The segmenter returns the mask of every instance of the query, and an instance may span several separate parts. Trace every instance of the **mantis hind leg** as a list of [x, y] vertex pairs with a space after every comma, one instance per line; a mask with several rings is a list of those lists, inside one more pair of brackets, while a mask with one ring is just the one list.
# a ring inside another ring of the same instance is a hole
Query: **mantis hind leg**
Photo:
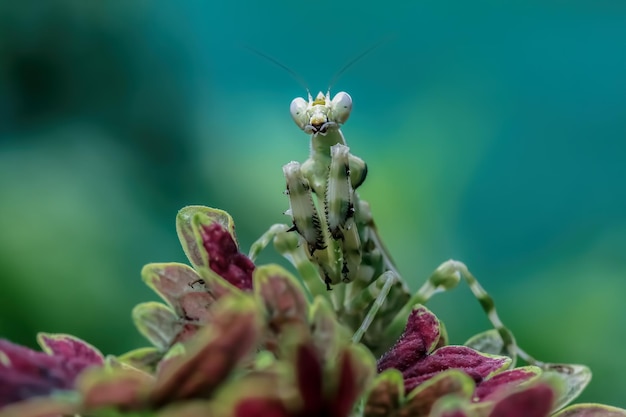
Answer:
[[[387, 271], [375, 280], [375, 283], [382, 283], [382, 287], [377, 289], [374, 300], [362, 321], [358, 329], [357, 329], [352, 337], [352, 341], [356, 343], [360, 342], [363, 336], [367, 331], [376, 317], [380, 309], [384, 304], [393, 285], [397, 283], [400, 278], [392, 271]], [[354, 309], [358, 306], [352, 305], [350, 309]], [[371, 294], [367, 298], [371, 299]], [[356, 299], [356, 303], [361, 300]]]
[[248, 257], [254, 262], [258, 256], [274, 239], [279, 233], [287, 232], [290, 228], [285, 224], [274, 224], [255, 241], [251, 246], [249, 252]]
[[387, 328], [386, 336], [395, 340], [402, 331], [407, 317], [414, 305], [419, 304], [424, 304], [437, 293], [452, 289], [457, 286], [461, 279], [465, 280], [473, 294], [481, 306], [499, 337], [504, 351], [512, 360], [513, 367], [518, 355], [530, 364], [541, 364], [518, 347], [512, 332], [503, 324], [496, 310], [495, 304], [492, 298], [483, 288], [475, 277], [471, 274], [466, 266], [461, 262], [449, 260], [438, 267], [427, 281], [409, 300], [396, 315], [391, 325]]

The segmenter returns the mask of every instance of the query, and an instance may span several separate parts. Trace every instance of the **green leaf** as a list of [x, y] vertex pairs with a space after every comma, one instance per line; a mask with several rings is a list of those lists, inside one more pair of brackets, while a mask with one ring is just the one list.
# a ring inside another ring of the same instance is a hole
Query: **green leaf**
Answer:
[[470, 411], [471, 407], [466, 399], [458, 396], [451, 395], [442, 398], [434, 404], [429, 417], [473, 417], [477, 415]]
[[308, 315], [309, 305], [303, 290], [297, 280], [281, 266], [275, 265], [266, 265], [256, 268], [253, 275], [253, 284], [254, 292], [258, 300], [263, 304], [269, 329], [272, 333], [267, 335], [266, 347], [275, 353], [278, 349], [278, 340], [285, 327], [293, 327], [308, 328]]
[[155, 406], [161, 406], [170, 402], [190, 398], [202, 398], [208, 396], [223, 383], [240, 360], [255, 349], [261, 332], [261, 323], [258, 306], [252, 297], [240, 295], [222, 298], [216, 305], [214, 319], [205, 327], [199, 330], [195, 337], [185, 346], [186, 354], [172, 357], [160, 364], [156, 385], [150, 395], [150, 401]]
[[163, 351], [155, 347], [145, 347], [132, 350], [116, 358], [119, 361], [123, 363], [139, 369], [145, 372], [153, 373], [156, 368], [157, 363], [160, 361], [164, 354]]
[[354, 407], [355, 403], [364, 391], [369, 385], [376, 374], [376, 363], [375, 359], [369, 350], [361, 344], [348, 344], [340, 353], [336, 364], [331, 371], [331, 377], [324, 381], [326, 392], [332, 393], [328, 401], [333, 404], [331, 407], [335, 412], [337, 416], [347, 416]]
[[174, 310], [177, 316], [188, 321], [197, 321], [201, 324], [207, 323], [210, 318], [209, 307], [219, 298], [237, 291], [235, 287], [210, 270], [202, 269], [202, 277], [193, 269], [187, 265], [176, 263], [152, 263], [145, 266], [142, 270], [142, 277], [145, 283], [158, 293]]
[[508, 391], [522, 385], [536, 380], [542, 376], [543, 372], [540, 367], [528, 365], [528, 366], [513, 368], [499, 373], [481, 382], [474, 394], [474, 398], [482, 402], [491, 400], [492, 398], [497, 397], [503, 392]]
[[89, 414], [90, 417], [157, 417], [158, 415], [156, 411], [121, 411], [117, 409], [113, 408], [105, 408], [94, 411], [90, 411]]
[[400, 371], [391, 368], [384, 371], [377, 376], [367, 394], [364, 409], [364, 417], [386, 417], [391, 415], [395, 415], [396, 411], [400, 408], [404, 395], [404, 384], [403, 377]]
[[179, 302], [179, 297], [193, 289], [194, 285], [203, 282], [203, 279], [199, 276], [195, 270], [187, 265], [178, 263], [151, 263], [144, 266], [141, 272], [143, 281], [160, 296], [169, 305], [175, 309]]
[[428, 415], [435, 402], [440, 398], [447, 395], [453, 394], [459, 398], [463, 398], [469, 401], [472, 397], [475, 386], [473, 379], [463, 372], [458, 370], [448, 370], [438, 374], [415, 388], [407, 397], [406, 403], [402, 408], [402, 412], [408, 415]]
[[230, 215], [224, 211], [203, 206], [187, 206], [180, 210], [176, 219], [176, 225], [177, 233], [183, 247], [183, 250], [194, 267], [208, 267], [209, 260], [198, 229], [198, 224], [203, 224], [208, 225], [215, 222], [224, 227], [232, 236], [236, 242], [234, 221]]
[[349, 337], [348, 331], [338, 323], [334, 310], [325, 297], [317, 296], [314, 300], [310, 313], [311, 317], [312, 341], [323, 360], [329, 360], [337, 356], [341, 346]]
[[158, 302], [146, 302], [136, 305], [132, 312], [132, 318], [139, 332], [151, 342], [158, 349], [164, 352], [172, 345], [183, 328], [176, 314], [172, 311], [170, 307]]
[[573, 405], [562, 410], [552, 417], [626, 417], [626, 410], [602, 404], [595, 404], [579, 404]]
[[561, 382], [563, 386], [561, 394], [555, 401], [554, 411], [558, 410], [565, 406], [578, 397], [591, 380], [592, 375], [590, 369], [584, 365], [572, 364], [547, 364], [542, 368], [544, 371], [544, 375], [548, 377], [553, 377]]
[[0, 417], [42, 417], [71, 415], [75, 415], [79, 410], [78, 401], [72, 400], [68, 398], [44, 397], [37, 397], [24, 401], [8, 405], [0, 409]]
[[303, 289], [295, 277], [282, 267], [278, 265], [272, 264], [262, 266], [257, 268], [254, 273], [254, 291], [260, 301], [262, 301], [270, 315], [279, 315], [286, 320], [306, 323], [308, 318], [308, 311], [309, 305]]
[[482, 332], [473, 336], [464, 343], [464, 346], [466, 346], [484, 353], [503, 356], [507, 356], [507, 350], [500, 335], [496, 329], [492, 329]]
[[86, 409], [91, 410], [95, 410], [107, 407], [118, 407], [124, 409], [139, 409], [144, 408], [149, 390], [154, 382], [154, 377], [138, 369], [129, 367], [123, 368], [108, 368], [90, 369], [84, 372], [80, 377], [77, 383], [78, 390], [82, 393], [82, 406]]
[[172, 404], [159, 411], [158, 417], [209, 417], [214, 415], [211, 409], [211, 403], [207, 401], [195, 400]]

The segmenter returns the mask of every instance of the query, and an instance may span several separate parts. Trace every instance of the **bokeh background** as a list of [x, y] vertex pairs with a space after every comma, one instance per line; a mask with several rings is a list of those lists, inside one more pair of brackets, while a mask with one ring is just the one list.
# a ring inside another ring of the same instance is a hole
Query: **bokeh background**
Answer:
[[[155, 261], [185, 261], [174, 231], [176, 210], [188, 204], [203, 204], [228, 210], [237, 222], [239, 240], [244, 249], [272, 223], [286, 221], [281, 166], [288, 161], [307, 159], [308, 139], [289, 118], [289, 101], [306, 92], [289, 74], [246, 49], [248, 45], [274, 57], [304, 77], [312, 91], [325, 90], [332, 76], [356, 55], [383, 39], [388, 40], [344, 73], [332, 89], [349, 91], [354, 100], [353, 114], [343, 130], [353, 152], [368, 162], [370, 176], [359, 192], [371, 205], [380, 230], [413, 290], [438, 266], [449, 257], [463, 260], [495, 298], [503, 318], [525, 349], [545, 361], [586, 363], [594, 370], [594, 380], [581, 399], [625, 407], [626, 271], [626, 2], [613, 0], [526, 1], [410, 1], [365, 2], [221, 1], [24, 1], [0, 1], [0, 335], [33, 347], [36, 331], [72, 333], [115, 355], [145, 344], [130, 322], [130, 310], [137, 303], [157, 298], [140, 280], [141, 265]], [[446, 322], [453, 342], [460, 343], [474, 333], [488, 328], [488, 322], [465, 285], [438, 297], [429, 306]]]

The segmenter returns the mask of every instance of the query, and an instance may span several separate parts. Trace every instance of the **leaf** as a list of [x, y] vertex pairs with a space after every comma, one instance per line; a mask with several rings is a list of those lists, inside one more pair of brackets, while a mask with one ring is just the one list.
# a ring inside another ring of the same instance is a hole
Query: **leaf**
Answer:
[[177, 231], [186, 254], [196, 269], [209, 268], [217, 274], [238, 288], [244, 290], [252, 289], [252, 273], [255, 267], [251, 260], [239, 251], [234, 232], [234, 224], [231, 217], [223, 211], [200, 206], [189, 206], [180, 211], [177, 218]]
[[556, 414], [552, 417], [626, 417], [626, 410], [602, 404], [576, 404], [562, 410]]
[[156, 385], [151, 394], [151, 403], [156, 406], [162, 405], [173, 401], [195, 397], [200, 398], [209, 394], [226, 379], [231, 371], [245, 355], [249, 354], [256, 346], [260, 333], [261, 322], [258, 316], [258, 306], [251, 297], [231, 296], [221, 300], [215, 305], [216, 312], [213, 321], [198, 332], [186, 347], [186, 354], [175, 356], [162, 363], [160, 367]]
[[[212, 315], [210, 308], [216, 301], [226, 295], [238, 292], [236, 288], [210, 270], [206, 270], [201, 277], [193, 269], [186, 265], [175, 263], [169, 263], [157, 264], [153, 263], [145, 266], [142, 271], [143, 280], [160, 295], [174, 310], [181, 322], [191, 324], [188, 328], [191, 334], [195, 334], [195, 328], [209, 322]], [[181, 341], [188, 339], [188, 335], [176, 340]]]
[[545, 382], [542, 382], [518, 391], [514, 392], [497, 402], [488, 417], [548, 417], [552, 408], [555, 397], [554, 388]]
[[16, 403], [0, 408], [0, 417], [53, 417], [69, 415], [73, 415], [78, 412], [78, 406], [76, 401], [71, 401], [67, 399], [48, 397], [42, 397], [40, 398], [33, 398], [27, 401]]
[[542, 371], [539, 367], [533, 366], [526, 366], [507, 370], [497, 374], [481, 383], [477, 388], [474, 396], [481, 401], [489, 400], [494, 394], [498, 394], [505, 390], [513, 388], [521, 384], [530, 382], [542, 375]]
[[176, 218], [176, 225], [177, 233], [183, 247], [185, 253], [194, 267], [204, 266], [208, 266], [208, 257], [202, 243], [202, 241], [194, 224], [194, 218], [197, 214], [201, 214], [221, 225], [235, 238], [234, 231], [234, 222], [231, 216], [227, 212], [203, 206], [187, 206], [180, 210]]
[[105, 409], [98, 409], [100, 410], [90, 412], [89, 417], [158, 417], [161, 415], [154, 411], [139, 411], [131, 412], [124, 410], [120, 410], [109, 408]]
[[[180, 309], [180, 298], [186, 294], [198, 292], [196, 288], [202, 288], [205, 284], [205, 280], [193, 269], [186, 265], [178, 263], [151, 263], [144, 266], [141, 273], [143, 281], [158, 294], [170, 306], [180, 315], [182, 315]], [[211, 296], [211, 291], [207, 290], [205, 295], [210, 300], [216, 298]]]
[[250, 290], [252, 287], [252, 276], [255, 266], [249, 258], [239, 251], [237, 244], [232, 235], [227, 232], [222, 226], [216, 223], [206, 224], [207, 217], [196, 215], [194, 219], [194, 225], [198, 228], [203, 246], [207, 254], [208, 260], [208, 264], [200, 267], [207, 267], [233, 285], [242, 290]]
[[416, 416], [428, 416], [434, 404], [441, 398], [447, 395], [455, 395], [456, 397], [463, 398], [469, 401], [472, 397], [475, 385], [473, 380], [466, 374], [461, 371], [455, 369], [442, 372], [417, 387], [409, 394], [405, 403], [401, 408], [403, 415]]
[[[297, 389], [292, 381], [293, 370], [283, 362], [269, 369], [254, 370], [244, 374], [239, 378], [233, 378], [221, 388], [212, 402], [214, 414], [210, 415], [251, 417], [256, 416], [266, 416], [264, 407], [268, 404], [272, 407], [277, 407], [287, 412], [282, 402], [287, 399], [294, 400], [299, 402]], [[166, 417], [179, 417], [175, 413]], [[203, 417], [210, 414], [205, 413]]]
[[188, 401], [180, 403], [177, 403], [167, 406], [159, 412], [158, 417], [210, 417], [214, 415], [211, 411], [211, 404], [207, 401], [198, 400], [194, 401]]
[[484, 332], [474, 335], [463, 344], [466, 346], [484, 353], [504, 356], [507, 354], [507, 350], [500, 335], [496, 329], [491, 329]]
[[404, 383], [402, 374], [396, 369], [390, 368], [379, 374], [374, 381], [366, 397], [364, 412], [364, 417], [386, 417], [392, 415], [399, 409], [404, 396]]
[[[34, 397], [47, 395], [54, 391], [73, 389], [76, 378], [87, 368], [104, 364], [102, 356], [89, 345], [73, 337], [65, 335], [51, 335], [41, 334], [40, 341], [50, 353], [34, 351], [26, 347], [18, 345], [6, 340], [0, 339], [0, 406], [28, 399]], [[56, 355], [53, 349], [58, 351], [69, 356]], [[80, 354], [76, 357], [70, 356], [73, 350]]]
[[288, 321], [293, 321], [301, 323], [307, 323], [308, 317], [308, 309], [309, 305], [303, 290], [295, 277], [288, 272], [282, 267], [278, 265], [267, 265], [257, 268], [254, 274], [255, 293], [263, 303], [271, 317], [278, 317]]
[[166, 305], [156, 302], [145, 302], [135, 306], [132, 311], [132, 318], [139, 332], [161, 351], [166, 351], [174, 342], [177, 338], [183, 327], [175, 313]]
[[37, 336], [37, 340], [43, 351], [49, 354], [66, 358], [69, 360], [81, 360], [81, 362], [96, 365], [102, 365], [104, 362], [104, 358], [101, 352], [93, 346], [82, 340], [73, 336], [65, 334], [52, 334], [40, 332]]
[[418, 385], [441, 372], [450, 369], [459, 369], [467, 374], [478, 383], [507, 368], [511, 362], [510, 358], [484, 354], [463, 346], [446, 346], [436, 350], [433, 354], [427, 356], [416, 362], [403, 372], [405, 379], [405, 385], [407, 390], [411, 390]]
[[117, 357], [117, 360], [123, 363], [149, 373], [153, 373], [157, 364], [163, 356], [164, 352], [154, 347], [145, 347], [130, 351], [122, 355]]
[[235, 417], [291, 417], [295, 415], [290, 412], [279, 398], [269, 397], [253, 397], [251, 398], [247, 398], [241, 401], [236, 407], [232, 415]]
[[473, 417], [475, 414], [469, 411], [469, 404], [464, 398], [453, 396], [452, 395], [444, 397], [435, 403], [428, 417]]
[[555, 401], [554, 411], [558, 410], [568, 404], [580, 395], [580, 394], [589, 383], [592, 375], [590, 369], [584, 365], [570, 364], [547, 364], [543, 367], [545, 376], [554, 376], [563, 383], [564, 387], [561, 394]]
[[266, 265], [256, 269], [254, 273], [254, 293], [263, 304], [265, 308], [267, 326], [271, 333], [267, 335], [266, 348], [274, 352], [278, 350], [278, 339], [285, 327], [298, 327], [308, 329], [308, 315], [309, 305], [302, 288], [294, 277], [283, 268], [277, 265]]
[[92, 410], [104, 407], [117, 407], [129, 410], [135, 410], [143, 408], [145, 405], [148, 393], [154, 382], [154, 377], [137, 369], [129, 368], [102, 368], [98, 369], [91, 369], [82, 374], [77, 383], [77, 387], [82, 395], [82, 405], [85, 409]]
[[[296, 368], [297, 384], [301, 398], [302, 406], [305, 410], [316, 410], [323, 398], [323, 384], [325, 379], [323, 373], [322, 364], [314, 348], [305, 342], [296, 347], [295, 368]], [[341, 386], [336, 380], [334, 385], [337, 389]]]
[[425, 307], [420, 305], [416, 305], [408, 317], [407, 323], [404, 332], [395, 344], [378, 362], [378, 367], [379, 371], [390, 368], [394, 368], [401, 371], [405, 371], [419, 361], [426, 357], [437, 345], [441, 334], [439, 321], [436, 316]]
[[348, 334], [346, 329], [339, 324], [334, 311], [327, 300], [319, 295], [314, 301], [310, 311], [311, 319], [311, 324], [312, 342], [323, 361], [331, 360], [333, 358], [337, 357], [342, 342], [348, 339]]
[[329, 408], [334, 416], [348, 416], [350, 411], [361, 394], [369, 384], [376, 372], [375, 360], [369, 350], [361, 345], [358, 344], [354, 345], [348, 345], [340, 354], [336, 368], [339, 374], [330, 381], [330, 392], [335, 394], [328, 399], [329, 403]]

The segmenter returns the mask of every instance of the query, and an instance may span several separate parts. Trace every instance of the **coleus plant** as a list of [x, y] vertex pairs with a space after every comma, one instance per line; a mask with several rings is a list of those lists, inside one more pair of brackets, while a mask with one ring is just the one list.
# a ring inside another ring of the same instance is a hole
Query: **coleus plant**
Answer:
[[[539, 417], [626, 416], [626, 410], [598, 404], [567, 405], [584, 389], [592, 376], [587, 366], [545, 363], [532, 358], [518, 346], [512, 333], [501, 323], [492, 300], [462, 262], [444, 262], [415, 294], [411, 295], [378, 233], [369, 207], [354, 190], [366, 179], [366, 163], [350, 153], [339, 126], [348, 119], [353, 101], [347, 93], [338, 93], [333, 99], [321, 93], [315, 98], [293, 100], [290, 111], [297, 125], [311, 136], [311, 156], [303, 165], [293, 161], [284, 167], [292, 225], [273, 225], [244, 256], [238, 247], [233, 220], [225, 211], [194, 205], [181, 209], [176, 222], [178, 235], [191, 266], [177, 263], [148, 264], [142, 271], [143, 280], [165, 301], [140, 303], [132, 312], [136, 326], [152, 345], [118, 356], [106, 355], [75, 336], [39, 333], [40, 353], [0, 339], [0, 417], [89, 416], [96, 417], [133, 416], [185, 417], [228, 416], [311, 417], [315, 416], [492, 417]], [[449, 345], [444, 326], [423, 304], [434, 294], [454, 287], [464, 278], [495, 327], [471, 338], [463, 346]], [[300, 280], [280, 265], [256, 265], [254, 261], [261, 250], [271, 243], [295, 267]], [[517, 366], [518, 356], [527, 364]]]

